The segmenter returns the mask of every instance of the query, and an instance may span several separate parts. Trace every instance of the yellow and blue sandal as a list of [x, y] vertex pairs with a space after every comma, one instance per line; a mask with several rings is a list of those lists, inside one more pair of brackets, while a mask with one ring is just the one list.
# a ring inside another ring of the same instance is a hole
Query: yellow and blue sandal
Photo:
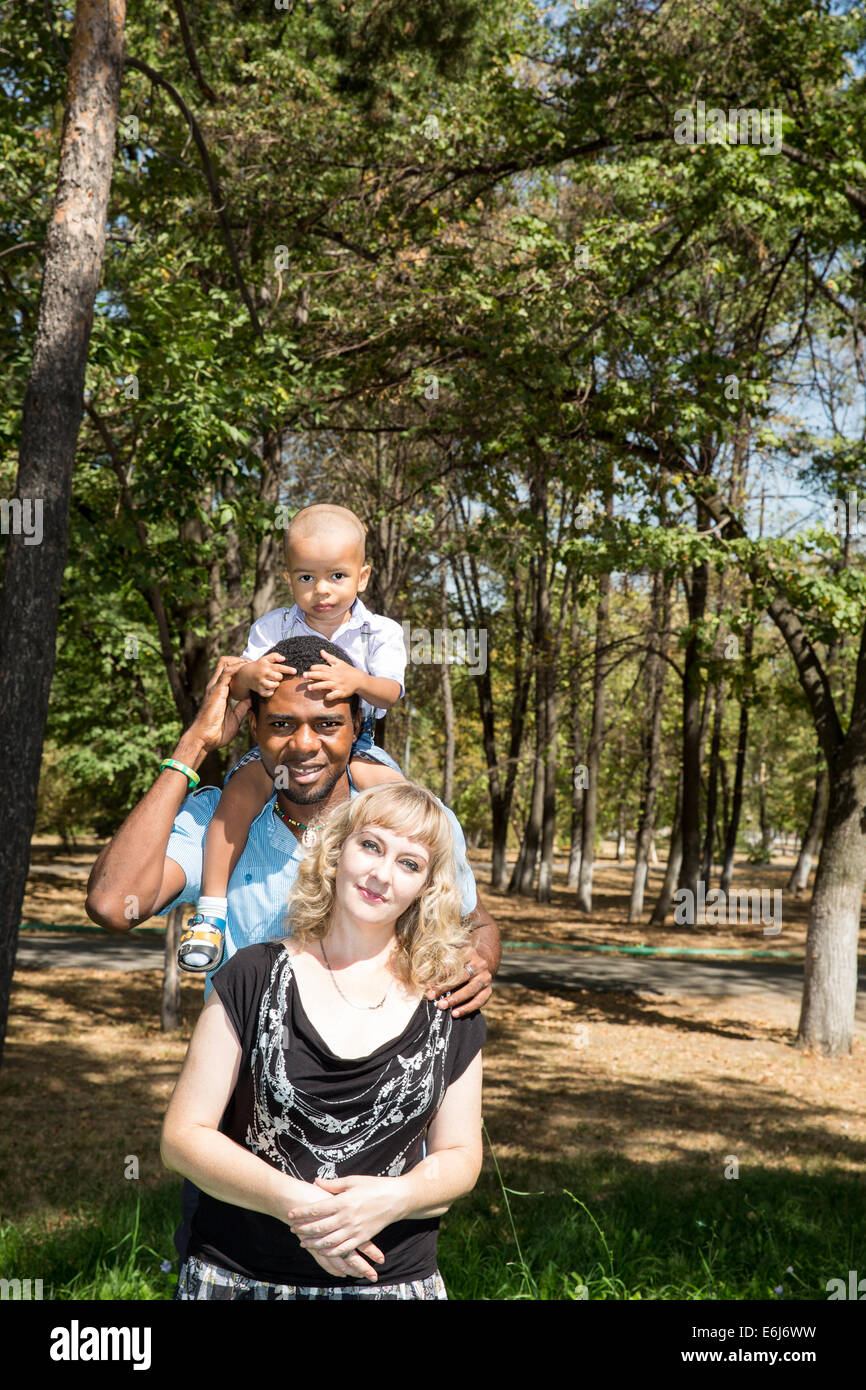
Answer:
[[217, 967], [222, 961], [224, 945], [223, 929], [226, 923], [221, 919], [214, 916], [197, 913], [188, 920], [181, 936], [177, 957], [179, 968], [190, 973], [204, 973]]

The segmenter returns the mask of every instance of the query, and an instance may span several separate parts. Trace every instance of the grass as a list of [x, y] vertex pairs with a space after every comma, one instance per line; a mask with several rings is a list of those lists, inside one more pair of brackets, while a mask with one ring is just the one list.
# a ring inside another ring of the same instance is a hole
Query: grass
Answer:
[[[510, 1163], [502, 1176], [494, 1163], [484, 1171], [474, 1192], [457, 1204], [443, 1221], [439, 1245], [440, 1267], [452, 1300], [676, 1300], [826, 1299], [826, 1280], [866, 1269], [866, 1241], [862, 1221], [864, 1182], [848, 1174], [802, 1175], [765, 1170], [737, 1180], [709, 1178], [705, 1169], [630, 1164], [612, 1154], [578, 1165]], [[172, 1297], [177, 1268], [172, 1236], [179, 1214], [179, 1183], [168, 1179], [105, 1208], [81, 1207], [58, 1230], [39, 1225], [36, 1218], [0, 1228], [0, 1267], [5, 1278], [43, 1278], [44, 1298], [148, 1300]]]
[[706, 1170], [628, 1164], [611, 1154], [581, 1165], [546, 1166], [539, 1184], [539, 1168], [525, 1163], [512, 1165], [506, 1189], [495, 1173], [485, 1172], [474, 1192], [453, 1210], [440, 1237], [440, 1264], [452, 1299], [698, 1299], [825, 1299], [827, 1280], [866, 1267], [866, 1241], [862, 1221], [864, 1183], [848, 1175], [797, 1176], [768, 1169], [734, 1181], [707, 1177]]

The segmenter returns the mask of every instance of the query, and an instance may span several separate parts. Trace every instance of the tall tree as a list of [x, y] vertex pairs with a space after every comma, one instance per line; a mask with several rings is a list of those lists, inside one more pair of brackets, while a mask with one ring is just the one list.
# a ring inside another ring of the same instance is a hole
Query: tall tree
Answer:
[[102, 267], [123, 65], [125, 0], [77, 0], [71, 48], [55, 197], [45, 244], [42, 283], [31, 367], [23, 404], [16, 495], [22, 507], [32, 507], [40, 518], [40, 544], [20, 531], [9, 536], [0, 606], [0, 704], [5, 712], [0, 730], [0, 751], [7, 781], [0, 811], [0, 865], [4, 886], [0, 917], [0, 1058], [4, 1044], [21, 909], [36, 811], [41, 753], [55, 658], [58, 607], [67, 549], [69, 506], [76, 446], [83, 412], [83, 391], [95, 301]]

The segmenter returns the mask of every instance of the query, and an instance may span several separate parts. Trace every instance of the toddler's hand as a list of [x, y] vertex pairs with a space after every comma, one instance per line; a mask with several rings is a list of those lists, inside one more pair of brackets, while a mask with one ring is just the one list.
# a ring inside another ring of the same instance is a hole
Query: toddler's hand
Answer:
[[311, 666], [306, 674], [311, 690], [327, 695], [334, 699], [349, 699], [357, 690], [358, 681], [362, 673], [356, 668], [322, 649], [321, 654], [324, 664]]
[[295, 674], [295, 668], [286, 665], [284, 657], [278, 653], [270, 653], [254, 662], [249, 663], [249, 668], [244, 673], [249, 682], [249, 687], [263, 697], [269, 698], [279, 686], [284, 675]]

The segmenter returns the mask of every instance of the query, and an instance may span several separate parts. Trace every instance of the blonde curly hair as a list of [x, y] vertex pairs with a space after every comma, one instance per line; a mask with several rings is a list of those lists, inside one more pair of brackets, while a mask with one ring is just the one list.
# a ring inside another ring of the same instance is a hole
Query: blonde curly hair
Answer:
[[395, 782], [372, 788], [336, 808], [328, 817], [316, 846], [302, 858], [289, 900], [292, 942], [302, 945], [325, 937], [331, 926], [334, 909], [337, 867], [347, 837], [369, 826], [377, 826], [421, 843], [431, 851], [425, 888], [395, 923], [396, 948], [389, 965], [398, 979], [413, 989], [455, 983], [466, 972], [462, 958], [470, 938], [462, 916], [461, 892], [458, 886], [452, 829], [442, 805], [428, 790], [412, 782]]

